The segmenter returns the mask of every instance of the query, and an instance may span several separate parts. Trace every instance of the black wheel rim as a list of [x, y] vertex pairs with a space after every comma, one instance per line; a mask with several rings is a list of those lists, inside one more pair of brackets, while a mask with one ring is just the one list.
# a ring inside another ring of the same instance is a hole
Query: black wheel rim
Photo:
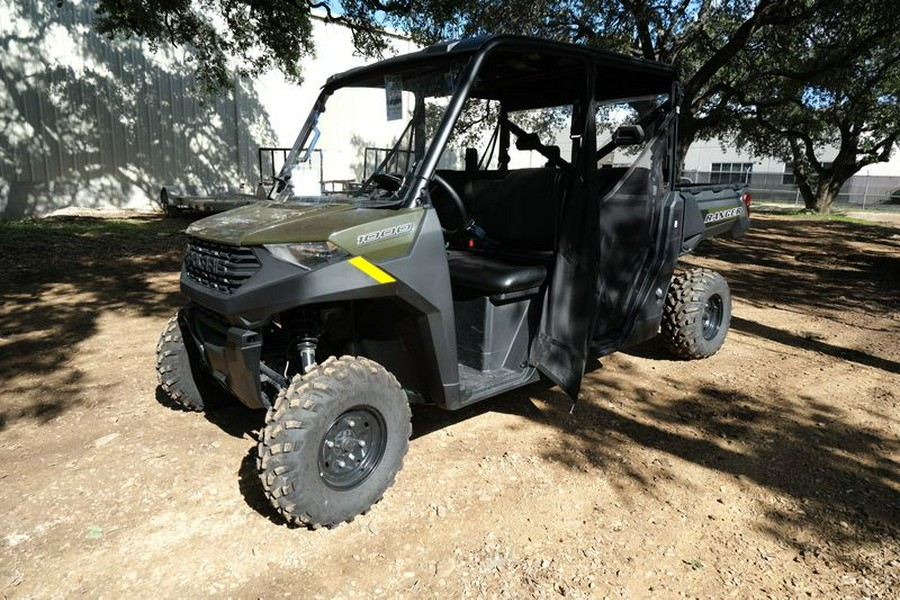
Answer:
[[347, 490], [357, 487], [374, 471], [384, 454], [387, 432], [384, 420], [380, 413], [373, 408], [360, 406], [352, 408], [341, 415], [333, 422], [323, 437], [319, 453], [318, 465], [321, 478], [330, 487], [340, 490]]
[[705, 340], [712, 340], [719, 333], [723, 318], [723, 304], [721, 296], [717, 295], [713, 295], [707, 301], [704, 308], [702, 316], [702, 334]]

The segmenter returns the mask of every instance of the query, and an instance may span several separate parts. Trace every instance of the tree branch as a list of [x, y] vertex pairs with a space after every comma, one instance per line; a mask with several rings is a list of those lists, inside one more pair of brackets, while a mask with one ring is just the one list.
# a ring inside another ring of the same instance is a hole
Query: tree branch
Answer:
[[776, 4], [777, 0], [760, 0], [751, 17], [744, 21], [731, 36], [728, 42], [716, 51], [697, 71], [684, 86], [683, 104], [690, 105], [700, 89], [736, 55], [746, 44], [768, 13]]

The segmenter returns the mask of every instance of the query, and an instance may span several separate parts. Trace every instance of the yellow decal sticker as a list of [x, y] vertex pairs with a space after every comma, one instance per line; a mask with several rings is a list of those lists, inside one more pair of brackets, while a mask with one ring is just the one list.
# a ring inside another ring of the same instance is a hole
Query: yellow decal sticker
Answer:
[[397, 281], [392, 276], [367, 260], [361, 256], [357, 256], [349, 260], [349, 263], [381, 284], [390, 283]]

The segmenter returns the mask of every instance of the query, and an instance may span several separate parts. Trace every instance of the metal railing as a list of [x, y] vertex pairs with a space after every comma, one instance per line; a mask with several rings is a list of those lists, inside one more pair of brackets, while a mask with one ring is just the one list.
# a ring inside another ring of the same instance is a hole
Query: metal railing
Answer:
[[[281, 169], [284, 164], [291, 149], [289, 148], [261, 147], [258, 150], [258, 162], [259, 184], [266, 186], [274, 183], [274, 178]], [[324, 188], [324, 178], [323, 153], [321, 149], [316, 149], [312, 151], [313, 157], [305, 164], [307, 169], [318, 169], [320, 187]]]
[[409, 150], [394, 149], [390, 148], [364, 147], [363, 181], [366, 181], [370, 175], [376, 173], [379, 169], [383, 172], [404, 174], [408, 169], [414, 157], [414, 152]]

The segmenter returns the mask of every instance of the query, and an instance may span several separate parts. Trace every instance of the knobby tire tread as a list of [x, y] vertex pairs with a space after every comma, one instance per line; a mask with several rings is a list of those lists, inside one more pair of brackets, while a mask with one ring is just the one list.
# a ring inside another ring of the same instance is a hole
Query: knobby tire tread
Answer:
[[[257, 467], [265, 493], [278, 513], [289, 522], [315, 529], [322, 527], [332, 528], [344, 522], [351, 522], [357, 515], [364, 514], [383, 498], [384, 491], [392, 485], [401, 467], [411, 429], [408, 404], [396, 378], [379, 364], [363, 357], [343, 356], [339, 358], [331, 356], [303, 376], [295, 376], [287, 388], [280, 393], [271, 409], [267, 411], [265, 426], [261, 432], [257, 454]], [[294, 472], [304, 467], [297, 462], [309, 445], [319, 445], [321, 415], [330, 400], [355, 389], [371, 389], [377, 387], [396, 391], [398, 399], [402, 396], [406, 419], [406, 431], [401, 433], [404, 442], [396, 465], [380, 464], [379, 468], [389, 468], [384, 489], [368, 506], [359, 507], [355, 512], [333, 520], [323, 519], [315, 515], [315, 499], [311, 498], [307, 489], [298, 489]]]
[[[677, 273], [673, 279], [666, 298], [661, 325], [661, 336], [666, 349], [679, 358], [687, 360], [705, 358], [717, 352], [722, 343], [711, 351], [704, 347], [704, 342], [697, 333], [697, 322], [702, 316], [708, 291], [718, 285], [723, 283], [728, 294], [727, 284], [722, 276], [716, 272], [706, 268], [695, 268]], [[730, 294], [727, 309], [730, 321]], [[727, 322], [722, 325], [727, 329]]]
[[177, 314], [169, 319], [159, 339], [156, 350], [156, 367], [159, 383], [165, 393], [177, 407], [191, 411], [202, 411], [204, 407], [204, 401], [191, 370], [190, 361], [178, 320]]

